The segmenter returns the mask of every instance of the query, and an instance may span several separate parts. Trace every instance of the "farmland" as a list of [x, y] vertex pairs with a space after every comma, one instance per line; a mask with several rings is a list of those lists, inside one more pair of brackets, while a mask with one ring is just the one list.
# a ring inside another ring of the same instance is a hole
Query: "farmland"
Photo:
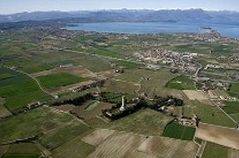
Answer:
[[[60, 158], [68, 157], [72, 158], [83, 157], [112, 157], [116, 155], [120, 158], [127, 157], [195, 158], [199, 145], [194, 142], [194, 136], [201, 130], [194, 125], [193, 117], [197, 117], [201, 123], [220, 126], [219, 135], [222, 135], [221, 128], [230, 129], [237, 126], [230, 118], [217, 107], [213, 106], [207, 91], [196, 87], [198, 81], [196, 77], [176, 65], [163, 64], [162, 59], [154, 62], [146, 61], [136, 58], [135, 54], [147, 51], [163, 51], [168, 59], [179, 51], [179, 55], [187, 52], [200, 54], [191, 60], [196, 66], [200, 64], [205, 67], [208, 63], [218, 63], [222, 65], [230, 61], [217, 57], [221, 54], [228, 56], [237, 49], [237, 45], [233, 43], [224, 46], [218, 41], [211, 43], [194, 39], [194, 35], [169, 34], [149, 35], [134, 35], [71, 31], [49, 27], [25, 28], [4, 32], [0, 37], [0, 131], [0, 157], [47, 157]], [[230, 71], [227, 75], [228, 83], [234, 79], [228, 91], [222, 87], [212, 87], [216, 100], [226, 104], [221, 108], [234, 119], [239, 120], [238, 102], [233, 97], [238, 97], [238, 85], [233, 75], [238, 71], [231, 68], [223, 69], [223, 73]], [[115, 120], [109, 118], [104, 115], [103, 111], [112, 108], [120, 108], [122, 104], [122, 96], [124, 96], [124, 106], [145, 105], [136, 110], [129, 111], [126, 115]], [[237, 151], [207, 142], [203, 158], [217, 157], [213, 151], [218, 151], [219, 156], [234, 155]], [[197, 77], [205, 78], [213, 76], [213, 73], [220, 73], [221, 69], [215, 71], [211, 69]], [[212, 78], [213, 85], [224, 85], [223, 81]], [[224, 144], [212, 137], [209, 141], [219, 144]], [[219, 100], [221, 96], [225, 96], [225, 100]], [[191, 54], [186, 54], [183, 58], [187, 58]], [[182, 121], [184, 118], [190, 125]]]
[[238, 92], [239, 90], [239, 83], [232, 83], [232, 84], [228, 93], [230, 94], [228, 95], [232, 95], [231, 96], [239, 98]]
[[194, 90], [196, 89], [196, 85], [195, 84], [191, 79], [186, 76], [179, 76], [169, 81], [166, 85], [166, 87], [174, 89], [183, 90]]
[[175, 122], [172, 122], [168, 124], [165, 129], [163, 133], [163, 136], [173, 138], [185, 140], [192, 140], [194, 136], [195, 130], [195, 128], [189, 127], [185, 127]]
[[141, 134], [150, 135], [158, 135], [162, 134], [164, 129], [168, 122], [169, 122], [174, 118], [167, 116], [165, 116], [159, 113], [149, 109], [144, 109], [146, 110], [142, 110], [135, 113], [126, 118], [121, 119], [114, 122], [113, 123], [113, 128], [111, 129], [114, 129], [132, 132]]
[[[148, 138], [141, 135], [137, 135], [135, 134], [117, 131], [113, 131], [113, 134], [110, 130], [110, 135], [107, 135], [109, 136], [102, 138], [105, 134], [104, 132], [105, 132], [108, 133], [105, 129], [103, 132], [99, 132], [100, 130], [99, 131], [95, 131], [93, 132], [98, 134], [94, 138], [101, 141], [96, 145], [93, 143], [96, 147], [95, 151], [88, 156], [91, 157], [112, 157], [109, 155], [114, 155], [116, 154], [116, 152], [119, 157], [144, 157], [147, 155], [151, 157], [158, 157], [156, 156], [168, 158], [173, 157], [180, 157], [184, 154], [189, 158], [194, 156], [196, 151], [196, 146], [190, 142], [188, 141], [184, 141], [171, 139], [160, 137], [148, 137]], [[83, 142], [84, 141], [91, 143], [88, 139], [93, 135], [88, 135], [90, 136], [86, 136], [87, 138], [83, 138]], [[169, 148], [169, 146], [174, 146], [173, 148]]]
[[44, 87], [49, 88], [47, 89], [52, 89], [62, 86], [64, 86], [84, 81], [84, 78], [83, 78], [73, 75], [66, 73], [58, 73], [56, 74], [51, 74], [46, 76], [42, 76], [38, 77], [38, 79]]
[[29, 103], [47, 98], [48, 96], [41, 91], [36, 83], [32, 79], [27, 76], [17, 73], [11, 70], [9, 70], [5, 68], [0, 68], [0, 72], [5, 74], [5, 77], [8, 73], [8, 77], [4, 79], [0, 80], [0, 85], [1, 87], [0, 92], [0, 96], [4, 98], [5, 98], [5, 104], [8, 109], [13, 112], [14, 112], [24, 107]]
[[[16, 140], [17, 139], [23, 139], [36, 136], [40, 136], [43, 134], [43, 137], [40, 140], [48, 147], [47, 142], [51, 141], [52, 142], [52, 146], [50, 144], [49, 148], [52, 147], [56, 146], [64, 141], [65, 140], [61, 138], [61, 134], [64, 138], [64, 134], [66, 135], [70, 133], [74, 135], [87, 131], [88, 128], [86, 127], [76, 120], [70, 115], [62, 113], [58, 113], [54, 111], [54, 110], [47, 107], [42, 107], [44, 108], [35, 109], [25, 114], [21, 114], [15, 117], [9, 119], [0, 124], [1, 129], [0, 134], [0, 139], [2, 144], [5, 143]], [[50, 132], [47, 136], [44, 136], [44, 134], [48, 133], [48, 132]], [[67, 137], [64, 139], [71, 139], [71, 137]], [[54, 132], [52, 131], [51, 133], [50, 130], [55, 130]], [[66, 126], [66, 129], [62, 128]], [[59, 135], [55, 134], [58, 133]]]
[[217, 108], [210, 105], [207, 105], [198, 101], [193, 101], [188, 104], [190, 105], [186, 105], [184, 108], [184, 112], [186, 116], [192, 117], [194, 113], [195, 114], [198, 115], [198, 116], [201, 120], [201, 122], [207, 123], [224, 126], [229, 127], [234, 127], [236, 126], [234, 122], [223, 113]]

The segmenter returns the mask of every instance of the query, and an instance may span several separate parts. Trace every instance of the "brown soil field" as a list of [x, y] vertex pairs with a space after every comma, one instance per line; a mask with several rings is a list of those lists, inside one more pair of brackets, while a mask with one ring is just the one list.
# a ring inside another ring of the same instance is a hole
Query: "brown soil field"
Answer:
[[111, 107], [112, 105], [113, 104], [102, 102], [100, 102], [96, 107], [89, 111], [87, 110], [85, 110], [87, 106], [87, 104], [84, 104], [80, 106], [77, 106], [71, 111], [77, 115], [77, 116], [82, 117], [86, 120], [93, 118], [94, 118], [98, 115], [101, 115], [102, 113], [102, 109], [106, 109]]
[[131, 134], [133, 133], [118, 132], [114, 134], [108, 139], [107, 139], [95, 149], [96, 150], [87, 157], [92, 158], [96, 158], [94, 157], [101, 158], [111, 158], [115, 157], [119, 158], [128, 157], [132, 157], [130, 156], [129, 156], [131, 152], [136, 150], [139, 145], [145, 140], [145, 137], [137, 135]]
[[192, 142], [188, 141], [182, 141], [168, 138], [160, 137], [150, 137], [144, 141], [137, 149], [137, 153], [142, 155], [143, 152], [145, 156], [150, 157], [171, 158], [191, 158], [195, 157], [195, 154], [197, 150], [197, 146]]
[[116, 131], [112, 130], [104, 129], [99, 129], [97, 130], [96, 130], [90, 134], [83, 138], [82, 137], [82, 141], [91, 145], [97, 146], [102, 143], [110, 136]]
[[187, 97], [191, 100], [196, 100], [201, 101], [210, 99], [206, 96], [207, 95], [202, 92], [202, 91], [188, 90], [183, 90], [183, 91]]
[[197, 150], [197, 145], [190, 141], [183, 141], [169, 138], [161, 137], [148, 137], [144, 135], [140, 135], [132, 133], [128, 133], [123, 131], [101, 130], [98, 129], [92, 133], [82, 139], [85, 142], [92, 145], [95, 144], [96, 148], [95, 151], [88, 156], [90, 158], [95, 158], [93, 157], [102, 158], [133, 158], [131, 157], [140, 158], [159, 158], [194, 158], [196, 154]]
[[228, 154], [228, 158], [239, 158], [239, 150], [233, 150], [231, 148]]
[[3, 118], [7, 117], [11, 115], [12, 115], [10, 111], [4, 106], [4, 101], [5, 103], [4, 98], [1, 98], [0, 96], [0, 119]]
[[85, 68], [76, 66], [77, 67], [72, 66], [74, 67], [59, 68], [61, 67], [50, 69], [52, 70], [46, 70], [39, 72], [31, 74], [34, 77], [45, 76], [53, 73], [62, 72], [67, 72], [72, 74], [77, 75], [81, 77], [88, 78], [93, 78], [97, 77], [97, 75], [89, 70]]
[[87, 81], [86, 81], [78, 83], [65, 86], [56, 88], [51, 90], [47, 90], [51, 93], [56, 94], [60, 93], [69, 92], [78, 87], [83, 85], [87, 85], [92, 83], [93, 82], [95, 81], [89, 80]]
[[210, 105], [212, 104], [209, 99], [208, 95], [203, 92], [204, 91], [194, 90], [183, 90], [184, 94], [186, 95], [189, 100], [197, 100], [203, 103]]
[[199, 126], [196, 131], [196, 135], [195, 136], [201, 139], [214, 143], [225, 146], [231, 148], [239, 150], [239, 130], [227, 128], [226, 127], [222, 127], [208, 124], [200, 123]]
[[73, 105], [66, 104], [64, 105], [57, 106], [53, 107], [55, 108], [62, 111], [67, 112], [69, 112], [75, 108], [75, 106]]

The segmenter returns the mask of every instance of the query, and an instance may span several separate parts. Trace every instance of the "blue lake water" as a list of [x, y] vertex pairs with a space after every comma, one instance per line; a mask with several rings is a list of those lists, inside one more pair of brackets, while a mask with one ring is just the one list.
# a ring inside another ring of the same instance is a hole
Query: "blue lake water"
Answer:
[[71, 30], [78, 30], [91, 31], [102, 32], [123, 33], [138, 34], [159, 33], [199, 33], [202, 27], [210, 27], [216, 30], [222, 34], [224, 36], [238, 38], [239, 36], [239, 25], [215, 24], [207, 24], [207, 25], [196, 23], [186, 23], [164, 22], [147, 22], [141, 23], [119, 22], [106, 22], [104, 23], [78, 23], [73, 26], [70, 25], [66, 27], [66, 29]]

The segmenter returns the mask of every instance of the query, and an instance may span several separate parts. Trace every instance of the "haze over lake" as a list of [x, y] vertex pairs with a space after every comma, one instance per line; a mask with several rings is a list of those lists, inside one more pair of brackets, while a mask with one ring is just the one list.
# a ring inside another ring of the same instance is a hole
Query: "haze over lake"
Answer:
[[187, 23], [165, 22], [144, 22], [140, 23], [124, 22], [106, 22], [104, 23], [79, 23], [67, 26], [66, 29], [71, 30], [78, 30], [91, 31], [102, 32], [123, 33], [138, 34], [159, 33], [198, 33], [200, 32], [202, 27], [210, 27], [216, 30], [222, 34], [224, 36], [230, 37], [237, 38], [239, 37], [239, 25], [221, 24], [206, 24], [208, 25], [197, 23]]

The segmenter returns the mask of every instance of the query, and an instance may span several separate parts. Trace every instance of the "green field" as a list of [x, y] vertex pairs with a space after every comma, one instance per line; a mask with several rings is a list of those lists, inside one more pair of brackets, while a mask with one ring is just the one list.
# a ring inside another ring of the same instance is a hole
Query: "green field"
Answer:
[[56, 149], [52, 151], [52, 156], [55, 158], [63, 158], [67, 157], [72, 158], [84, 158], [88, 156], [88, 155], [94, 151], [95, 147], [89, 144], [85, 143], [82, 140], [81, 142], [81, 137], [78, 137], [64, 144]]
[[227, 148], [223, 146], [207, 142], [206, 147], [204, 150], [204, 154], [203, 152], [202, 158], [228, 158], [228, 148]]
[[194, 136], [196, 130], [195, 128], [183, 126], [176, 122], [172, 122], [170, 123], [166, 126], [164, 131], [162, 135], [166, 137], [174, 138], [178, 139], [187, 140], [192, 140]]
[[138, 87], [135, 85], [134, 84], [121, 81], [109, 80], [107, 81], [106, 82], [103, 88], [101, 89], [104, 91], [116, 93], [121, 93], [119, 94], [125, 93], [133, 95], [135, 95], [135, 91], [136, 91]]
[[5, 80], [0, 80], [0, 97], [5, 98], [5, 105], [9, 110], [14, 112], [26, 106], [27, 104], [35, 101], [44, 100], [48, 98], [48, 96], [41, 91], [35, 81], [34, 81], [30, 78], [29, 77], [12, 71], [4, 68], [0, 68], [0, 74], [8, 74], [8, 76], [12, 76], [4, 79]]
[[201, 122], [212, 124], [229, 127], [234, 127], [236, 126], [235, 123], [216, 107], [214, 107], [210, 105], [206, 105], [197, 101], [193, 101], [188, 104], [190, 105], [186, 105], [182, 108], [184, 108], [184, 115], [188, 117], [192, 117], [195, 113], [198, 116]]
[[118, 66], [128, 69], [135, 69], [141, 65], [138, 64], [133, 62], [127, 61], [115, 61], [115, 62], [117, 65]]
[[[80, 122], [77, 122], [73, 121], [74, 117], [68, 114], [62, 113], [56, 113], [51, 110], [52, 109], [47, 107], [43, 107], [41, 108], [35, 109], [30, 112], [20, 114], [16, 116], [10, 118], [2, 122], [0, 122], [0, 142], [2, 143], [24, 138], [35, 136], [40, 136], [44, 133], [46, 134], [48, 131], [55, 130], [56, 133], [59, 130], [60, 135], [62, 133], [64, 134], [68, 132], [59, 129], [61, 129], [65, 126], [71, 127], [70, 125], [76, 123], [80, 126], [84, 128], [84, 124], [83, 126]], [[46, 136], [46, 140], [50, 140], [54, 141], [51, 143], [56, 143], [64, 141], [62, 137], [64, 136], [54, 136], [54, 131], [52, 134], [51, 132], [47, 138]], [[77, 127], [75, 130], [74, 125], [72, 128], [66, 129], [70, 133], [70, 129], [74, 131], [79, 129]], [[45, 138], [44, 136], [43, 134], [43, 138]], [[68, 136], [67, 133], [66, 136]]]
[[14, 77], [14, 75], [10, 73], [3, 73], [1, 74], [0, 75], [0, 81], [3, 80]]
[[226, 113], [230, 114], [234, 114], [239, 113], [239, 102], [226, 102], [225, 106], [226, 104], [226, 106], [223, 107], [223, 109]]
[[1, 158], [39, 158], [39, 155], [37, 154], [6, 154]]
[[228, 92], [228, 93], [230, 96], [239, 98], [239, 83], [232, 83], [229, 91]]
[[80, 123], [75, 121], [68, 125], [64, 126], [59, 128], [59, 129], [52, 131], [40, 138], [40, 143], [47, 148], [47, 149], [52, 150], [67, 142], [76, 137], [80, 135], [89, 130], [89, 127], [88, 127], [83, 124], [78, 124]]
[[138, 92], [144, 92], [148, 94], [150, 96], [156, 95], [160, 95], [164, 96], [171, 95], [181, 96], [182, 93], [181, 92], [177, 90], [173, 90], [166, 88], [165, 87], [166, 83], [174, 77], [175, 77], [175, 75], [170, 73], [167, 69], [162, 69], [157, 71], [145, 69], [130, 69], [128, 70], [124, 70], [126, 71], [122, 74], [116, 77], [116, 78], [125, 82], [125, 84], [131, 83], [132, 85], [136, 84], [140, 84], [142, 85], [140, 89], [135, 89], [138, 90], [140, 91]]
[[85, 79], [68, 73], [54, 73], [56, 74], [52, 74], [45, 76], [41, 76], [37, 78], [43, 86], [49, 89], [52, 89], [57, 88], [62, 86], [66, 86], [72, 84], [80, 82], [85, 81]]
[[18, 143], [20, 144], [15, 144], [9, 145], [7, 150], [5, 154], [4, 152], [3, 158], [37, 158], [41, 155], [41, 151], [40, 150], [35, 144], [31, 143]]
[[182, 75], [180, 76], [178, 76], [169, 81], [166, 85], [167, 88], [182, 90], [196, 90], [196, 86], [193, 80], [192, 81], [189, 77]]
[[135, 113], [121, 119], [114, 121], [111, 128], [114, 129], [120, 130], [137, 133], [148, 135], [159, 135], [164, 132], [163, 131], [165, 127], [173, 118], [162, 114], [153, 110], [149, 109], [143, 109]]

